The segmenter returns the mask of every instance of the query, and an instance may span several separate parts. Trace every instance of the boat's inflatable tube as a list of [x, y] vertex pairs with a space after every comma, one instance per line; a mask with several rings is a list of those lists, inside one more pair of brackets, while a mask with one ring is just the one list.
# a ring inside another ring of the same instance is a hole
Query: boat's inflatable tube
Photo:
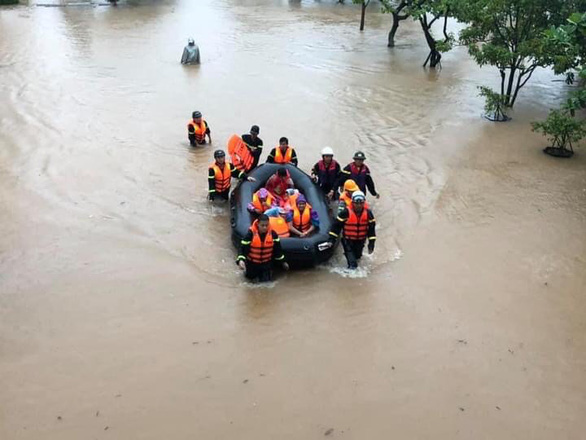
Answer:
[[[332, 225], [331, 211], [328, 203], [321, 190], [317, 187], [309, 176], [297, 167], [290, 165], [284, 165], [293, 180], [297, 189], [304, 194], [309, 203], [319, 216], [320, 226], [318, 230], [308, 238], [282, 238], [281, 243], [286, 259], [291, 267], [310, 267], [328, 260], [334, 253], [334, 247], [325, 249], [323, 245], [328, 241], [329, 231]], [[242, 181], [233, 191], [230, 200], [231, 214], [232, 240], [235, 247], [239, 248], [241, 239], [245, 236], [251, 226], [252, 216], [247, 209], [247, 205], [252, 199], [253, 193], [264, 186], [266, 181], [283, 165], [273, 164], [263, 164], [252, 171], [248, 176], [256, 178], [255, 182]]]

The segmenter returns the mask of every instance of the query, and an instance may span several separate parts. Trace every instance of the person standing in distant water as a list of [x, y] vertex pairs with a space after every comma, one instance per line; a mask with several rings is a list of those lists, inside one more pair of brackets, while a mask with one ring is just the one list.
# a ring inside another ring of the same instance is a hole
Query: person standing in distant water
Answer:
[[259, 126], [253, 125], [250, 130], [250, 134], [245, 134], [241, 136], [242, 140], [246, 145], [252, 156], [254, 160], [249, 171], [257, 167], [259, 162], [262, 151], [263, 143], [262, 139], [258, 137], [260, 130]]
[[281, 137], [279, 141], [279, 146], [272, 149], [266, 161], [268, 163], [287, 164], [289, 163], [297, 167], [298, 163], [297, 155], [295, 149], [289, 146], [289, 140], [285, 137]]
[[182, 64], [200, 64], [200, 53], [199, 48], [194, 42], [193, 38], [189, 38], [187, 46], [185, 46], [182, 56], [181, 61]]
[[206, 135], [208, 138], [210, 143], [212, 143], [211, 134], [210, 129], [207, 122], [202, 118], [202, 113], [199, 111], [194, 111], [192, 114], [192, 119], [188, 122], [187, 126], [188, 132], [188, 138], [190, 142], [191, 146], [203, 145], [206, 144]]

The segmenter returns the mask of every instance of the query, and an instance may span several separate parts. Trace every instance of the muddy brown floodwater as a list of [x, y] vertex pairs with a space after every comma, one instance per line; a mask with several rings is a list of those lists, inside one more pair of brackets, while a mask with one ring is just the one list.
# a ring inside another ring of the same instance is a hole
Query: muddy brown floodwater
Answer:
[[[0, 9], [0, 436], [1, 440], [164, 439], [571, 439], [584, 439], [586, 404], [586, 154], [583, 147], [572, 160], [556, 160], [541, 153], [546, 139], [530, 132], [530, 123], [558, 104], [568, 90], [547, 71], [540, 71], [523, 92], [510, 124], [492, 124], [479, 117], [483, 106], [475, 87], [498, 81], [494, 69], [478, 69], [461, 47], [446, 55], [439, 73], [420, 69], [427, 50], [415, 23], [402, 23], [395, 50], [385, 48], [390, 19], [370, 6], [365, 33], [358, 33], [358, 8], [331, 2], [260, 0], [181, 0], [123, 3], [118, 7], [12, 7]], [[310, 169], [323, 145], [332, 145], [340, 162], [348, 162], [355, 148], [364, 150], [382, 197], [372, 203], [380, 227], [377, 249], [354, 278], [343, 272], [343, 255], [312, 271], [288, 273], [264, 289], [244, 283], [234, 261], [226, 207], [211, 207], [206, 200], [206, 170], [215, 147], [223, 147], [230, 134], [246, 132], [251, 124], [259, 124], [267, 150], [284, 134], [296, 146], [303, 169]], [[214, 147], [192, 150], [187, 143], [184, 124], [193, 110], [202, 110], [212, 129]], [[202, 65], [185, 68], [178, 63], [188, 36], [193, 36], [202, 49]]]

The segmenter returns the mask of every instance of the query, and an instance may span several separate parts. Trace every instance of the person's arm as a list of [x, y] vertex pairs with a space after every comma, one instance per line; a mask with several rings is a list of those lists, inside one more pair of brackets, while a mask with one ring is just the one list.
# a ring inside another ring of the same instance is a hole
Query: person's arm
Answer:
[[209, 200], [214, 200], [215, 192], [216, 192], [215, 187], [215, 173], [213, 169], [214, 168], [209, 168], [208, 173], [208, 188], [209, 186], [208, 195]]
[[318, 214], [315, 210], [311, 209], [311, 219], [312, 227], [317, 228], [319, 228], [320, 223]]
[[275, 231], [271, 231], [273, 238], [273, 257], [274, 261], [281, 263], [284, 269], [288, 270], [289, 266], [286, 262], [284, 253], [283, 252], [279, 236]]
[[336, 190], [338, 188], [342, 188], [344, 184], [350, 177], [351, 176], [350, 165], [345, 166], [340, 172], [339, 178], [335, 186]]
[[181, 62], [182, 64], [186, 64], [187, 61], [189, 56], [189, 52], [188, 51], [185, 47], [181, 58]]
[[301, 236], [303, 233], [294, 227], [292, 222], [289, 222], [288, 224], [289, 230], [291, 233], [297, 236]]
[[232, 177], [237, 179], [241, 179], [246, 178], [244, 171], [240, 170], [237, 168], [231, 163], [228, 165], [230, 166], [231, 174]]
[[374, 216], [371, 210], [369, 209], [367, 210], [368, 218], [368, 250], [371, 254], [374, 250], [376, 238], [376, 221]]
[[244, 263], [246, 261], [246, 257], [249, 253], [252, 240], [252, 235], [253, 237], [252, 231], [249, 230], [244, 238], [241, 240], [240, 245], [240, 251], [237, 257], [236, 263], [242, 267], [240, 263]]
[[297, 168], [298, 164], [298, 160], [297, 155], [295, 149], [292, 149], [292, 154], [291, 161]]
[[266, 163], [274, 163], [274, 158], [276, 153], [276, 149], [274, 147], [270, 152], [267, 158]]
[[198, 46], [197, 45], [195, 49], [196, 55], [195, 63], [200, 64], [200, 51]]
[[311, 171], [311, 176], [315, 178], [314, 180], [317, 181], [318, 172], [319, 170], [319, 166], [317, 162], [312, 168]]
[[374, 182], [371, 176], [369, 170], [366, 175], [366, 185], [370, 193], [377, 198], [379, 198], [380, 197], [378, 193], [376, 192]]
[[207, 135], [210, 143], [212, 143], [211, 132], [211, 131], [207, 122], [208, 121], [204, 121], [204, 122], [206, 126], [206, 131], [204, 136]]
[[346, 221], [348, 220], [349, 214], [348, 210], [349, 209], [345, 208], [340, 211], [335, 219], [331, 229], [329, 233], [329, 241], [333, 243], [338, 239]]

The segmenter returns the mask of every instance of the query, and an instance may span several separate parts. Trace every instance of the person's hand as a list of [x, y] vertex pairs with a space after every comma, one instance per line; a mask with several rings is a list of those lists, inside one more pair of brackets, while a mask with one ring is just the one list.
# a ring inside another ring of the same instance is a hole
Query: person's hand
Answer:
[[252, 177], [247, 177], [247, 181], [252, 182], [256, 182], [256, 178]]
[[241, 259], [238, 263], [239, 268], [244, 271], [246, 270], [246, 266], [244, 261], [242, 260]]
[[303, 232], [298, 236], [301, 238], [303, 238], [307, 236], [307, 233]]
[[380, 195], [378, 192], [375, 196], [376, 199], [380, 199]]
[[368, 254], [372, 254], [374, 251], [375, 245], [374, 241], [370, 241], [372, 242], [369, 242], [368, 247]]
[[283, 270], [288, 271], [290, 268], [287, 262], [283, 262], [282, 266]]
[[327, 195], [328, 199], [332, 200], [330, 199], [332, 199], [334, 194], [334, 190], [331, 190]]
[[318, 179], [317, 176], [316, 176], [312, 174], [311, 178], [314, 183], [317, 183]]

